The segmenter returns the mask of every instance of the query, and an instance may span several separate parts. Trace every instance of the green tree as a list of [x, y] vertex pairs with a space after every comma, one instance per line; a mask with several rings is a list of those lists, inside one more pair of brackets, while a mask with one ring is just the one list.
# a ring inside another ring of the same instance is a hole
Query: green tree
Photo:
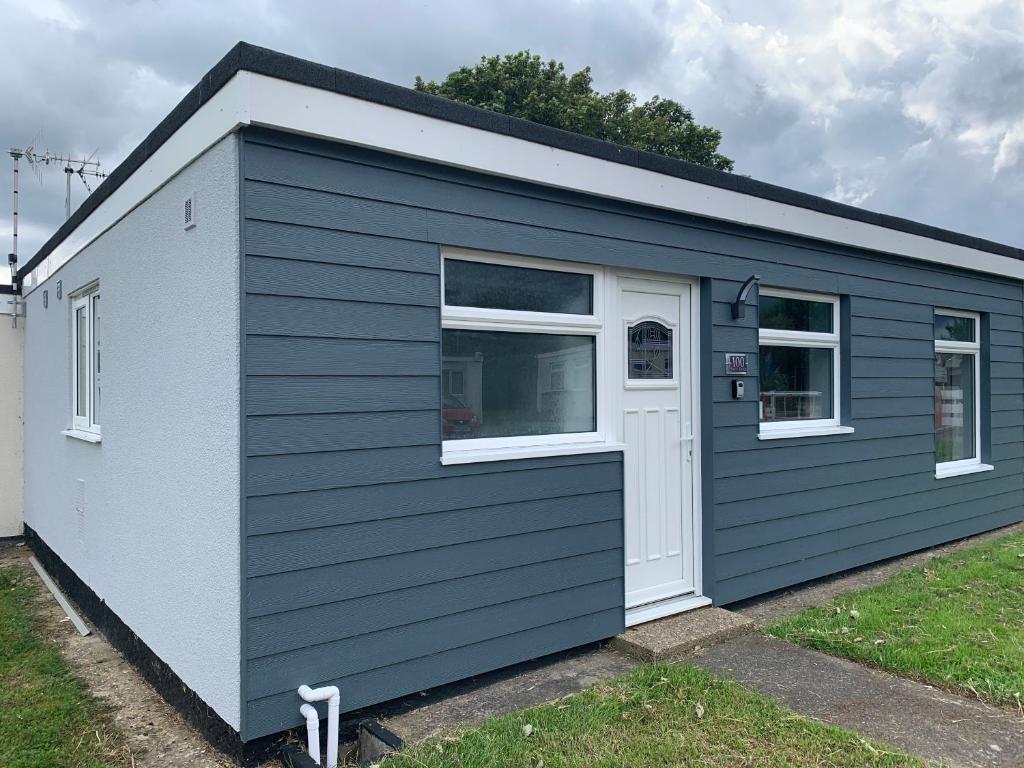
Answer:
[[639, 105], [634, 94], [622, 89], [602, 94], [593, 89], [590, 66], [568, 76], [563, 63], [552, 60], [546, 62], [526, 49], [514, 54], [484, 57], [474, 67], [464, 66], [450, 73], [440, 83], [416, 77], [416, 90], [539, 123], [725, 171], [733, 170], [733, 161], [717, 151], [721, 140], [720, 130], [697, 124], [689, 110], [678, 102], [656, 96]]

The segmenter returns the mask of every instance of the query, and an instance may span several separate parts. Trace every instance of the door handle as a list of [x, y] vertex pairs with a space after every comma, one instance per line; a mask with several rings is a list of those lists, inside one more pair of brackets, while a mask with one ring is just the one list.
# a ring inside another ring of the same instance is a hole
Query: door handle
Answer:
[[693, 447], [694, 435], [690, 434], [680, 438], [680, 443], [688, 446], [686, 450], [686, 462], [688, 463], [692, 461], [693, 453]]

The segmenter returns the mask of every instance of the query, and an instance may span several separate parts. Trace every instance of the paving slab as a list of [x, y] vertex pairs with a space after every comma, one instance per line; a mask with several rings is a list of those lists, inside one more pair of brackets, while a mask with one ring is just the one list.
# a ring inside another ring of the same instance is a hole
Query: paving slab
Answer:
[[704, 648], [753, 630], [754, 624], [751, 619], [721, 608], [709, 606], [656, 620], [632, 627], [611, 641], [611, 647], [643, 662], [667, 661], [684, 659]]
[[475, 726], [490, 718], [550, 702], [585, 689], [601, 681], [626, 674], [637, 666], [637, 661], [604, 646], [584, 652], [556, 658], [549, 663], [529, 667], [521, 672], [453, 696], [448, 696], [392, 717], [383, 719], [382, 724], [409, 744], [455, 729]]
[[1020, 714], [974, 701], [913, 681], [899, 678], [866, 666], [753, 633], [712, 647], [693, 660], [694, 664], [720, 676], [731, 677], [744, 686], [775, 699], [798, 713], [862, 733], [950, 768], [1021, 768], [1024, 764], [1024, 720]]

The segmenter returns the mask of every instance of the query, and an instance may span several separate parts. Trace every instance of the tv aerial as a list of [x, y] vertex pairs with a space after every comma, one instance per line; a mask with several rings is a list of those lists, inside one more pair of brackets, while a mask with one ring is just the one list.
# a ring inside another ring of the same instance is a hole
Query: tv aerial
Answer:
[[107, 177], [107, 173], [100, 171], [100, 161], [95, 159], [96, 151], [85, 157], [75, 157], [68, 153], [64, 154], [53, 152], [48, 149], [40, 152], [36, 148], [39, 138], [39, 133], [26, 148], [10, 148], [9, 153], [13, 162], [13, 183], [12, 250], [8, 258], [11, 271], [11, 283], [17, 285], [19, 193], [19, 163], [24, 158], [38, 181], [42, 185], [42, 171], [50, 167], [58, 168], [62, 167], [65, 174], [65, 220], [69, 219], [72, 211], [71, 202], [72, 177], [77, 176], [89, 194], [93, 191], [88, 178], [101, 179]]

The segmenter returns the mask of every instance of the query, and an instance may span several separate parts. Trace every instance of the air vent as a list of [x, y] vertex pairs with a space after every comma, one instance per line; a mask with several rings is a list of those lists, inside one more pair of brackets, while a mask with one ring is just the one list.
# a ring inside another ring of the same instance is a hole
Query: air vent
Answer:
[[185, 230], [189, 230], [196, 226], [196, 197], [194, 192], [184, 199], [183, 208], [183, 225]]

